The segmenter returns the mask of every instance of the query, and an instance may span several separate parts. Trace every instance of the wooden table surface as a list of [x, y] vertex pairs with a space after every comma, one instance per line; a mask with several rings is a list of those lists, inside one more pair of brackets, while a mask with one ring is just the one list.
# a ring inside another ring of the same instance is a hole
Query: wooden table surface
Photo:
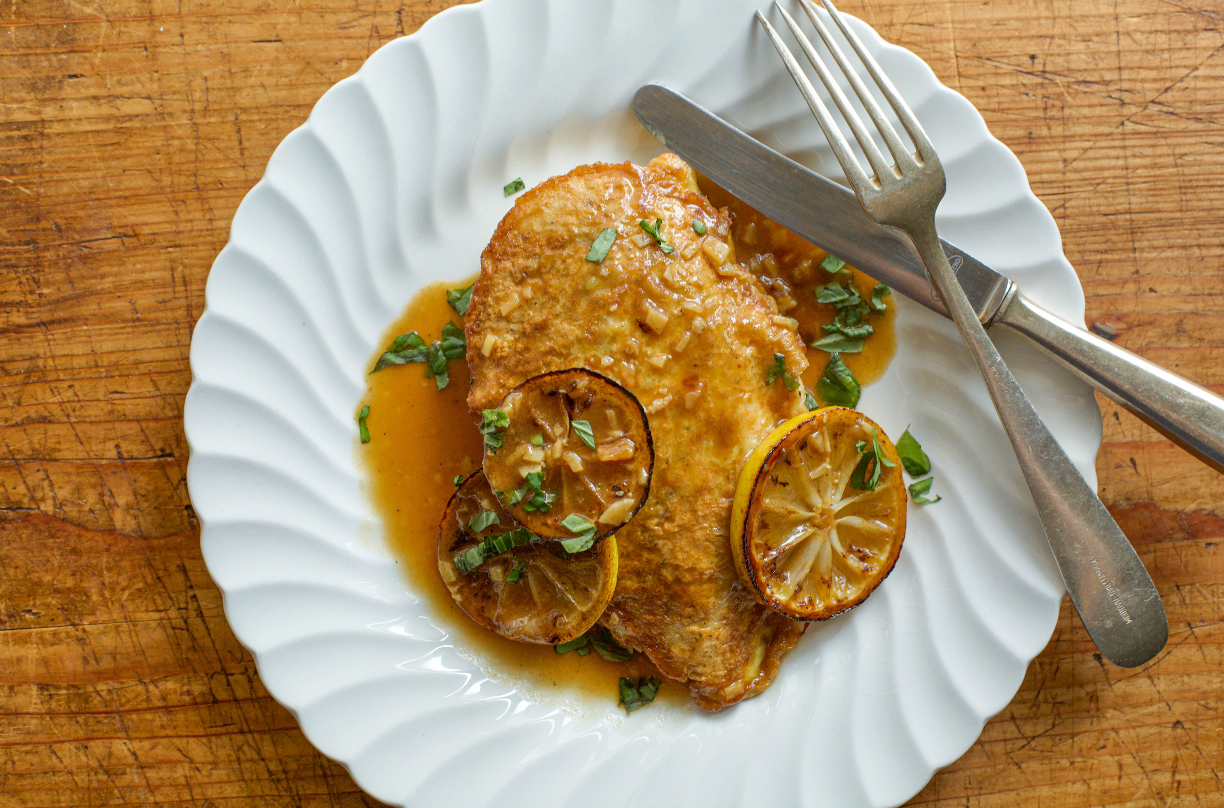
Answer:
[[[188, 349], [211, 262], [226, 241], [230, 218], [280, 140], [303, 121], [319, 96], [385, 42], [414, 30], [449, 2], [374, 0], [0, 0], [0, 516], [0, 806], [372, 806], [341, 767], [312, 750], [289, 713], [271, 699], [229, 628], [199, 552], [199, 529], [184, 482], [188, 453], [180, 417], [189, 382]], [[1224, 390], [1224, 5], [1217, 0], [943, 0], [846, 0], [844, 7], [925, 59], [944, 82], [967, 96], [1024, 164], [1035, 192], [1053, 212], [1087, 293], [1088, 323], [1123, 345], [1214, 389]], [[1103, 399], [1105, 443], [1098, 460], [1101, 495], [1146, 562], [1168, 609], [1171, 633], [1167, 651], [1140, 670], [1122, 670], [1103, 663], [1066, 602], [1053, 640], [1030, 668], [1018, 695], [961, 759], [935, 777], [911, 804], [939, 806], [1221, 806], [1224, 798], [1224, 479]]]

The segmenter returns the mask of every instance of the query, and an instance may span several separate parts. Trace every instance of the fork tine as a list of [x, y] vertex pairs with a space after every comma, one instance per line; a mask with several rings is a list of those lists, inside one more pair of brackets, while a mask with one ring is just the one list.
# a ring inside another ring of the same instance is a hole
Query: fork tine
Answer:
[[772, 25], [766, 20], [761, 12], [757, 10], [756, 18], [763, 27], [816, 118], [847, 178], [860, 198], [877, 189], [863, 170], [828, 110], [794, 57]]
[[[928, 137], [909, 107], [876, 61], [866, 49], [859, 38], [850, 28], [830, 0], [820, 0], [829, 14], [852, 47], [894, 111], [915, 145], [918, 156], [923, 164], [932, 161], [938, 163], [938, 158]], [[856, 85], [856, 90], [865, 103], [870, 96], [862, 89], [862, 82], [844, 61], [844, 54], [837, 50], [839, 64]], [[873, 98], [869, 106], [875, 108], [874, 115], [883, 115]], [[816, 21], [814, 9], [808, 9], [808, 14]], [[821, 30], [822, 37], [829, 43], [826, 32]], [[810, 0], [799, 0], [807, 8]], [[907, 154], [909, 150], [902, 148]]]
[[878, 184], [882, 186], [895, 177], [890, 166], [867, 131], [862, 121], [837, 83], [823, 60], [789, 13], [775, 0], [775, 6], [835, 102], [860, 145], [875, 174]]
[[[895, 161], [899, 173], [904, 174], [917, 165], [906, 146], [902, 143], [894, 129], [854, 68], [850, 65], [844, 52], [834, 40], [828, 28], [820, 18], [811, 0], [798, 0], [805, 12], [854, 90], [882, 136]], [[836, 9], [832, 8], [831, 3], [825, 2], [826, 6], [844, 34], [847, 30]], [[856, 40], [851, 40], [851, 44], [866, 64], [870, 56], [864, 56]], [[878, 68], [871, 74], [879, 84], [878, 73], [882, 75]], [[905, 117], [898, 113], [903, 121]]]

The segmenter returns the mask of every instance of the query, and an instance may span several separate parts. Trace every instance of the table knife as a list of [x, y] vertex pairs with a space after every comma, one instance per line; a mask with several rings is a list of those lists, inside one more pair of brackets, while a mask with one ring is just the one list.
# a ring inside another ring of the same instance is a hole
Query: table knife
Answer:
[[[650, 84], [638, 89], [633, 104], [639, 122], [669, 149], [732, 194], [791, 231], [941, 315], [948, 316], [915, 249], [903, 236], [873, 222], [864, 212], [853, 192], [771, 149], [684, 96], [659, 84]], [[1043, 309], [1025, 297], [1013, 282], [950, 242], [940, 241], [979, 319], [988, 328], [1002, 326], [1016, 332], [1097, 389], [1131, 411], [1180, 446], [1224, 473], [1224, 398]]]

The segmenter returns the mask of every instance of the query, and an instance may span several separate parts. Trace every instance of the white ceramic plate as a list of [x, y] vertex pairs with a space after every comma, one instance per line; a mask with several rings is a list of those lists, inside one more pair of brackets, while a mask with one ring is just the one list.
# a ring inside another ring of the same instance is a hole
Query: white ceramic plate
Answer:
[[[370, 794], [396, 805], [703, 805], [895, 806], [970, 747], [988, 717], [1005, 707], [1053, 630], [1063, 588], [1016, 464], [970, 359], [950, 323], [899, 299], [899, 352], [884, 379], [866, 390], [860, 406], [895, 436], [910, 423], [932, 458], [941, 504], [912, 509], [905, 549], [892, 575], [868, 602], [843, 618], [811, 627], [766, 693], [716, 715], [660, 703], [625, 719], [612, 703], [565, 705], [531, 698], [490, 678], [463, 655], [380, 543], [355, 465], [355, 408], [364, 389], [363, 370], [383, 330], [425, 282], [469, 276], [497, 222], [511, 206], [501, 186], [519, 175], [530, 185], [588, 161], [649, 160], [660, 148], [631, 115], [631, 95], [644, 82], [665, 82], [817, 169], [837, 172], [823, 139], [752, 17], [757, 0], [487, 0], [441, 13], [417, 33], [388, 44], [320, 100], [307, 123], [287, 137], [234, 217], [230, 241], [213, 266], [191, 350], [193, 381], [184, 412], [192, 452], [188, 479], [209, 570], [225, 595], [226, 613], [272, 694], [295, 713], [312, 744], [344, 765]], [[949, 189], [937, 221], [942, 235], [1016, 279], [1034, 300], [1071, 321], [1083, 321], [1083, 297], [1050, 215], [1029, 190], [1021, 165], [988, 131], [968, 100], [941, 85], [924, 63], [856, 21], [856, 28], [924, 123], [947, 169]], [[1006, 356], [1052, 430], [1091, 484], [1100, 437], [1099, 413], [1089, 390], [1021, 344], [1000, 340]]]

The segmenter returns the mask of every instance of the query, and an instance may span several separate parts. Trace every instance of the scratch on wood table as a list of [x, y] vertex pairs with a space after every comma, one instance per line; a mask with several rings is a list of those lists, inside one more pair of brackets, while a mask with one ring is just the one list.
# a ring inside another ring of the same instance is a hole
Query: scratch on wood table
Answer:
[[[189, 345], [210, 264], [227, 239], [231, 216], [282, 138], [304, 121], [315, 101], [384, 42], [412, 32], [450, 2], [271, 0], [0, 0], [0, 629], [0, 806], [373, 806], [342, 769], [310, 748], [290, 714], [271, 699], [223, 618], [220, 594], [207, 576], [184, 477], [188, 453], [181, 424]], [[1224, 384], [1224, 7], [1198, 2], [846, 0], [844, 7], [925, 59], [943, 81], [966, 95], [1025, 166], [1034, 190], [1052, 212], [1086, 291], [1088, 324], [1108, 338], [1220, 392]], [[1172, 637], [1164, 654], [1141, 670], [1120, 670], [1103, 662], [1067, 604], [1049, 646], [1030, 667], [1017, 695], [962, 758], [940, 772], [910, 804], [947, 807], [1224, 806], [1224, 480], [1111, 402], [1101, 399], [1105, 442], [1097, 462], [1102, 497], [1149, 567], [1168, 609]]]

